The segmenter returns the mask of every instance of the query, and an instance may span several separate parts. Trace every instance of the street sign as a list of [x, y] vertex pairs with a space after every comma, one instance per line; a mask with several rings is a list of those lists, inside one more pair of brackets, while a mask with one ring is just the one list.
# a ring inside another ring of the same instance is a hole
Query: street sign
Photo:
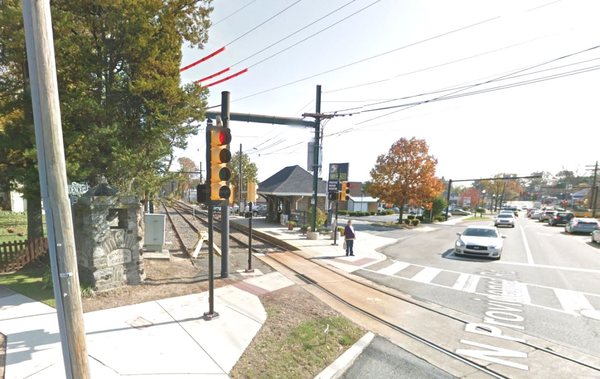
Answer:
[[348, 177], [349, 163], [333, 163], [329, 165], [329, 181], [348, 181]]
[[340, 182], [336, 181], [331, 181], [331, 179], [328, 183], [328, 192], [339, 192], [340, 188]]

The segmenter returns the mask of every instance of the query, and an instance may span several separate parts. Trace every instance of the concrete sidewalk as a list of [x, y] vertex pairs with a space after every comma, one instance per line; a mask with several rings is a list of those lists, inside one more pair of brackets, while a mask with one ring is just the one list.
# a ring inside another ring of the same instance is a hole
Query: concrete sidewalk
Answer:
[[[292, 285], [291, 281], [275, 271], [269, 274], [255, 277], [215, 290], [215, 310], [220, 317], [207, 322], [201, 317], [208, 309], [208, 293], [189, 295], [98, 311], [84, 314], [85, 327], [90, 369], [93, 378], [118, 378], [125, 377], [146, 378], [225, 378], [266, 320], [266, 313], [256, 294], [272, 291]], [[62, 352], [55, 309], [2, 287], [0, 291], [0, 331], [7, 336], [5, 379], [29, 378], [36, 379], [46, 378], [51, 379], [65, 377]]]

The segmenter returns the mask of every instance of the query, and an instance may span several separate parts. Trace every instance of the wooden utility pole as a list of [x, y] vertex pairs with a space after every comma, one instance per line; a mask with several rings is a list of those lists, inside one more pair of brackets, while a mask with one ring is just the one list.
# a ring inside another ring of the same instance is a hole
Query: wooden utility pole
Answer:
[[30, 77], [41, 195], [46, 213], [49, 245], [49, 252], [58, 320], [66, 378], [85, 379], [90, 377], [84, 329], [72, 218], [70, 204], [67, 192], [67, 181], [64, 154], [61, 122], [50, 10], [50, 2], [46, 0], [23, 0], [23, 13], [29, 73]]

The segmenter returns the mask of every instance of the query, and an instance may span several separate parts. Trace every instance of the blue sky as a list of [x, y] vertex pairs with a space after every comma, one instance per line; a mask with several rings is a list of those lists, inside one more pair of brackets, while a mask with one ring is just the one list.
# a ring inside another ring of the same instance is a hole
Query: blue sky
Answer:
[[[600, 32], [600, 2], [593, 0], [511, 0], [499, 1], [477, 0], [327, 0], [215, 0], [209, 41], [203, 50], [184, 47], [182, 67], [226, 45], [226, 50], [210, 60], [181, 73], [182, 84], [193, 81], [233, 65], [231, 73], [249, 67], [248, 73], [210, 88], [209, 106], [220, 105], [221, 91], [231, 92], [231, 112], [300, 117], [303, 112], [314, 112], [316, 84], [322, 85], [322, 112], [354, 113], [343, 117], [335, 117], [324, 124], [323, 168], [326, 176], [328, 163], [349, 162], [351, 181], [366, 181], [378, 155], [387, 153], [392, 143], [402, 137], [425, 139], [438, 162], [437, 175], [455, 179], [486, 177], [502, 172], [527, 175], [534, 171], [574, 170], [580, 174], [598, 159], [600, 79]], [[238, 151], [240, 143], [258, 167], [258, 180], [264, 180], [285, 166], [297, 164], [307, 168], [307, 144], [313, 136], [313, 130], [296, 127], [232, 122], [232, 149]], [[189, 140], [189, 149], [177, 153], [199, 162], [205, 156], [203, 132]], [[263, 52], [259, 51], [341, 7], [338, 11]], [[272, 57], [276, 53], [336, 23], [332, 27]], [[291, 5], [287, 10], [253, 31], [248, 31]], [[408, 108], [401, 105], [434, 99]], [[396, 106], [383, 112], [372, 110], [384, 106]], [[554, 80], [545, 80], [550, 76], [563, 76]], [[539, 79], [543, 81], [514, 86]], [[501, 86], [511, 88], [487, 91]]]

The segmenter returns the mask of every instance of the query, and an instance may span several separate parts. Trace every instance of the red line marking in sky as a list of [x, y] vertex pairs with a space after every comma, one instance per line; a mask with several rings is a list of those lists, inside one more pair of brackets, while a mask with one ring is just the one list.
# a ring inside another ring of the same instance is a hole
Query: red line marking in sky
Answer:
[[180, 73], [199, 64], [207, 60], [224, 51], [225, 50], [225, 46], [222, 47], [209, 55], [208, 55], [188, 65], [179, 69]]
[[230, 70], [230, 67], [228, 67], [224, 69], [213, 74], [195, 81], [196, 84], [198, 84], [209, 79], [211, 79], [224, 73]]
[[219, 80], [216, 81], [203, 86], [201, 86], [207, 88], [214, 85], [219, 84], [226, 81], [245, 73], [248, 71], [248, 68], [246, 68], [236, 73]]

